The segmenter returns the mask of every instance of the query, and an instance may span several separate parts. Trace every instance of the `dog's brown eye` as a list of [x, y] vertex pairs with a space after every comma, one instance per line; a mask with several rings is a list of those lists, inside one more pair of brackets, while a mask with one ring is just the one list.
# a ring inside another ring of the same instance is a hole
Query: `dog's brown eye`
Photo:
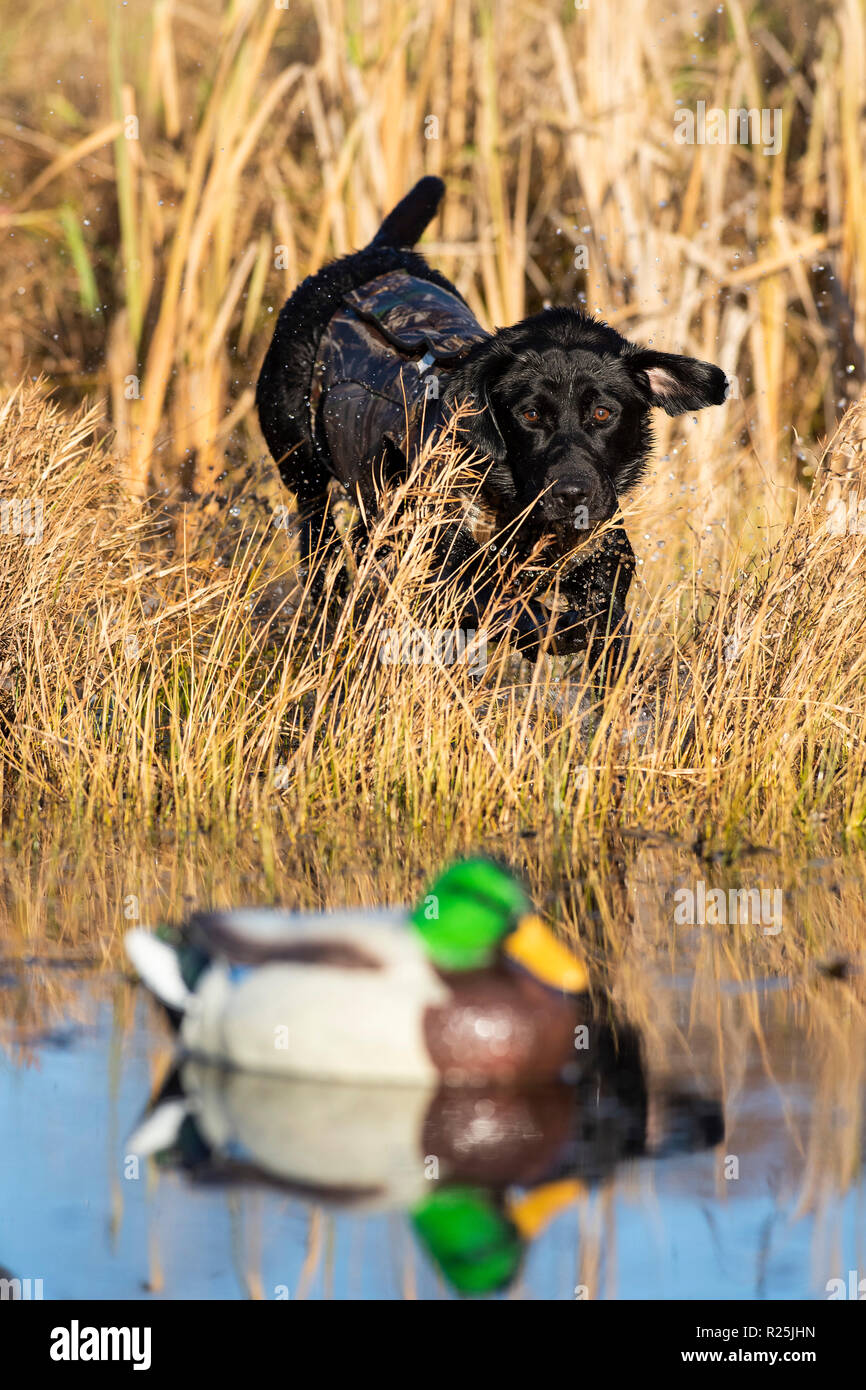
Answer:
[[533, 408], [527, 408], [521, 412], [523, 419], [530, 423], [536, 423], [539, 419], [539, 412]]
[[611, 412], [608, 408], [599, 406], [593, 412], [593, 419], [595, 422], [602, 423], [610, 419], [611, 415]]

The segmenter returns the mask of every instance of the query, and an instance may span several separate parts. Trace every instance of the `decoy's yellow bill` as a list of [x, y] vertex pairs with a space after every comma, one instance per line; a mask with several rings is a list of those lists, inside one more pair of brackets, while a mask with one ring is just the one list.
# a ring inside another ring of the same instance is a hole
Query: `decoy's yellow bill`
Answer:
[[564, 943], [560, 942], [540, 917], [533, 914], [522, 918], [515, 929], [505, 940], [503, 947], [505, 954], [528, 970], [535, 977], [551, 987], [568, 993], [579, 994], [589, 990], [589, 979], [586, 966]]
[[587, 1196], [587, 1186], [578, 1179], [563, 1179], [544, 1184], [508, 1202], [508, 1214], [524, 1239], [529, 1240], [533, 1239], [567, 1208], [580, 1199]]

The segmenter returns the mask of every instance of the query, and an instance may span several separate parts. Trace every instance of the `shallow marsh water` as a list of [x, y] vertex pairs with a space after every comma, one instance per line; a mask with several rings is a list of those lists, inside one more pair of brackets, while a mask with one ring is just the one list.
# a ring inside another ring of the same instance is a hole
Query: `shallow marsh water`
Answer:
[[[0, 977], [0, 1164], [0, 1266], [49, 1298], [438, 1298], [467, 1291], [519, 1298], [827, 1298], [830, 1280], [866, 1279], [864, 922], [862, 857], [813, 856], [784, 868], [772, 856], [748, 867], [699, 863], [680, 847], [653, 844], [628, 853], [595, 886], [592, 912], [576, 924], [596, 964], [610, 963], [599, 1015], [607, 1033], [576, 1085], [523, 1096], [372, 1091], [233, 1076], [192, 1064], [174, 1074], [170, 1032], [160, 1012], [125, 975], [118, 945], [124, 914], [152, 915], [129, 889], [152, 867], [166, 917], [177, 917], [192, 900], [275, 897], [290, 903], [293, 890], [236, 855], [218, 886], [219, 855], [190, 862], [109, 854], [85, 868], [75, 856], [32, 857], [30, 874], [7, 875], [5, 943]], [[783, 928], [673, 922], [672, 895], [685, 885], [774, 881], [785, 884]], [[160, 1091], [167, 1095], [159, 1160], [135, 1158], [130, 1141]], [[586, 903], [587, 864], [578, 892], [548, 864], [554, 899]], [[441, 1204], [459, 1208], [460, 1248], [442, 1246]], [[337, 872], [314, 893], [329, 904], [354, 895]], [[371, 900], [377, 888], [373, 863], [353, 888]], [[296, 900], [312, 894], [296, 879]]]

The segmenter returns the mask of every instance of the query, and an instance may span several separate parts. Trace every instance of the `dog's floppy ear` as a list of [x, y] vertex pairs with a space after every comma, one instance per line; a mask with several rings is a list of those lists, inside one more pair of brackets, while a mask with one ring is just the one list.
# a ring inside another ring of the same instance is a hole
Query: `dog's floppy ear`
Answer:
[[465, 418], [463, 426], [475, 449], [497, 461], [502, 461], [506, 456], [507, 448], [496, 418], [490, 394], [491, 388], [509, 359], [485, 352], [467, 362], [461, 372], [461, 396], [471, 407], [473, 413]]
[[725, 373], [718, 366], [690, 357], [660, 352], [649, 349], [640, 349], [627, 357], [629, 369], [649, 385], [651, 404], [662, 408], [671, 416], [723, 403], [727, 397], [729, 386]]

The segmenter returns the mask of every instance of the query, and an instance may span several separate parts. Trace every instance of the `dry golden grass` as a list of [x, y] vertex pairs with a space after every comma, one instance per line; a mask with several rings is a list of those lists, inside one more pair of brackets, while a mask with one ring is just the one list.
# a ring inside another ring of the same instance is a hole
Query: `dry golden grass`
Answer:
[[[712, 593], [697, 580], [703, 553], [696, 543], [691, 572], [662, 593], [642, 593], [635, 633], [638, 664], [602, 701], [581, 661], [521, 664], [505, 641], [489, 641], [486, 661], [389, 663], [380, 659], [384, 632], [453, 628], [457, 609], [431, 572], [432, 543], [442, 507], [429, 508], [416, 478], [390, 500], [367, 553], [353, 563], [347, 596], [321, 605], [307, 595], [284, 529], [243, 488], [213, 517], [166, 526], [158, 513], [122, 496], [109, 446], [93, 438], [94, 417], [83, 412], [68, 420], [35, 388], [23, 388], [8, 399], [0, 423], [0, 453], [9, 496], [42, 501], [42, 536], [5, 534], [0, 552], [7, 603], [0, 621], [4, 731], [3, 793], [6, 815], [26, 819], [51, 805], [73, 804], [83, 816], [150, 823], [169, 815], [189, 826], [266, 822], [298, 832], [323, 830], [335, 819], [356, 818], [416, 836], [435, 826], [462, 844], [492, 830], [510, 833], [552, 824], [566, 833], [641, 826], [736, 847], [750, 838], [776, 841], [792, 830], [809, 833], [828, 819], [834, 830], [856, 834], [864, 819], [866, 697], [863, 593], [866, 537], [853, 528], [836, 535], [823, 486], [766, 553], [730, 559]], [[446, 439], [417, 472], [463, 475]], [[857, 406], [843, 424], [844, 437], [859, 436], [863, 411]], [[329, 590], [341, 566], [337, 555], [324, 581]], [[497, 632], [495, 611], [484, 628]]]

